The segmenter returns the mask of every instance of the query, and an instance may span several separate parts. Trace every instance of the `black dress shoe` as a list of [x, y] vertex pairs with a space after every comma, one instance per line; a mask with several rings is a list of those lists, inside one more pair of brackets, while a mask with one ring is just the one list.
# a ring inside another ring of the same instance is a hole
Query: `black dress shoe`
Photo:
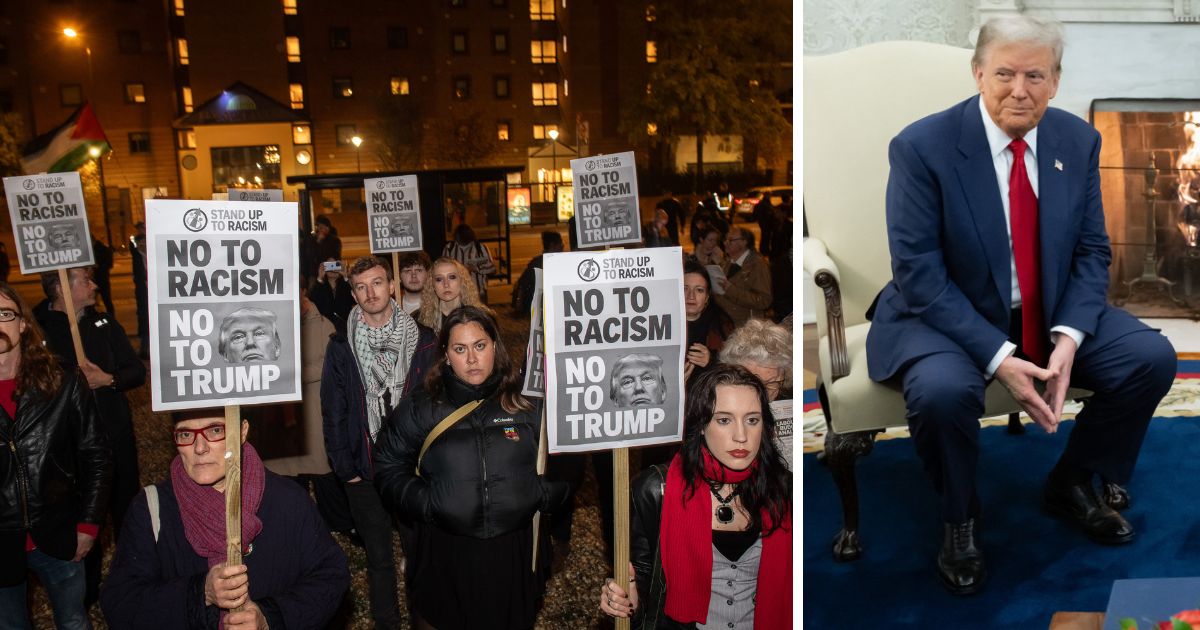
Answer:
[[1106, 504], [1113, 509], [1118, 511], [1127, 509], [1131, 501], [1129, 493], [1127, 489], [1118, 483], [1101, 478], [1101, 482], [1102, 496]]
[[1130, 542], [1134, 536], [1134, 530], [1128, 521], [1112, 508], [1100, 500], [1091, 482], [1075, 483], [1061, 483], [1052, 479], [1047, 482], [1044, 491], [1045, 507], [1050, 513], [1070, 521], [1083, 530], [1093, 541], [1103, 544], [1122, 544]]
[[944, 539], [937, 558], [937, 567], [939, 576], [943, 584], [953, 595], [969, 595], [978, 592], [986, 578], [983, 554], [977, 542], [977, 520], [972, 518], [961, 524], [944, 524]]

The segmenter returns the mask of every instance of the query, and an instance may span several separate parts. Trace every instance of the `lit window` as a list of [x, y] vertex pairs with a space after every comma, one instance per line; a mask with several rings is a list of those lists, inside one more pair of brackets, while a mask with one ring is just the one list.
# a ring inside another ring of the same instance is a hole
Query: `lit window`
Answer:
[[138, 104], [146, 102], [145, 85], [142, 83], [124, 83], [125, 93], [125, 102], [131, 104]]
[[451, 51], [456, 54], [466, 54], [468, 51], [467, 35], [466, 31], [451, 31]]
[[504, 53], [508, 51], [508, 31], [495, 31], [493, 34], [493, 52], [500, 53]]
[[185, 0], [175, 0], [173, 1], [175, 15], [180, 17], [185, 16]]
[[305, 106], [303, 85], [299, 83], [293, 83], [289, 85], [289, 94], [291, 106], [294, 109], [303, 109]]
[[533, 127], [533, 137], [537, 140], [543, 140], [547, 138], [550, 131], [558, 131], [558, 126], [554, 124], [535, 124]]
[[353, 95], [353, 91], [352, 78], [348, 77], [334, 77], [332, 80], [334, 98], [351, 98]]
[[501, 121], [497, 123], [497, 140], [499, 141], [506, 142], [511, 140], [510, 131], [511, 127], [511, 123], [507, 121]]
[[532, 97], [534, 106], [554, 106], [558, 104], [557, 89], [557, 84], [554, 82], [536, 82], [532, 84]]
[[178, 62], [181, 65], [189, 65], [189, 60], [187, 40], [183, 38], [176, 38], [176, 47]]
[[497, 99], [506, 99], [510, 97], [510, 78], [507, 76], [496, 76], [494, 79], [494, 94]]
[[196, 149], [196, 139], [194, 129], [182, 129], [177, 132], [177, 138], [178, 148], [183, 149]]
[[283, 8], [285, 15], [297, 15], [298, 11], [297, 4], [297, 0], [282, 0]]
[[645, 48], [646, 61], [649, 63], [657, 63], [657, 48], [655, 40], [647, 40]]
[[181, 88], [181, 99], [183, 106], [184, 113], [190, 113], [194, 110], [192, 90], [188, 85]]
[[395, 76], [390, 78], [390, 91], [392, 95], [410, 95], [410, 85], [407, 77], [399, 77]]
[[547, 63], [554, 63], [556, 60], [556, 42], [553, 40], [531, 40], [531, 57], [532, 63], [538, 64]]
[[656, 22], [656, 10], [653, 4], [647, 6], [645, 12], [645, 18], [646, 22]]
[[567, 36], [564, 34], [562, 37], [562, 50], [563, 54], [568, 52], [567, 43]]
[[295, 36], [287, 36], [286, 41], [287, 61], [290, 63], [299, 63], [301, 59], [300, 45], [299, 38]]
[[464, 100], [470, 98], [471, 94], [470, 76], [457, 76], [452, 79], [453, 87], [453, 97], [457, 100]]
[[554, 0], [530, 0], [530, 20], [535, 21], [555, 20], [555, 5]]
[[300, 145], [311, 144], [311, 127], [308, 125], [293, 125], [293, 144]]
[[564, 78], [563, 87], [563, 96], [568, 98], [569, 94], [569, 80]]
[[146, 132], [132, 132], [128, 134], [129, 148], [130, 153], [148, 153], [151, 151], [150, 144], [150, 135]]

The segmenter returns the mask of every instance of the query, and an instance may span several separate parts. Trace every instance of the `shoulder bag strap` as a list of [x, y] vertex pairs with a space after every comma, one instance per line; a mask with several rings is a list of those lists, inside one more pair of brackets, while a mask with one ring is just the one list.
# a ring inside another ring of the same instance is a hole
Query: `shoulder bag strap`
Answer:
[[470, 413], [484, 401], [477, 400], [465, 404], [456, 410], [437, 424], [426, 437], [419, 452], [416, 468], [416, 472], [417, 476], [421, 476], [420, 472], [421, 462], [425, 454], [433, 442], [445, 432], [459, 421]]
[[157, 543], [161, 526], [159, 501], [157, 489], [156, 485], [151, 484], [144, 487], [147, 498], [148, 509], [151, 521], [152, 530], [155, 542]]

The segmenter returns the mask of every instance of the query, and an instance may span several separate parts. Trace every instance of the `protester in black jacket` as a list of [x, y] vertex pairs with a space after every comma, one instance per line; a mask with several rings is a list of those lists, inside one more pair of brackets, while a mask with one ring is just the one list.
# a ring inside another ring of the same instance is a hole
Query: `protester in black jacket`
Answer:
[[341, 260], [329, 259], [323, 263], [318, 278], [309, 289], [308, 296], [321, 314], [333, 324], [339, 333], [345, 333], [347, 316], [355, 306], [355, 302], [350, 285], [343, 275]]
[[[376, 470], [375, 482], [385, 503], [421, 523], [411, 599], [417, 626], [430, 625], [439, 629], [532, 628], [545, 581], [549, 553], [542, 551], [539, 569], [531, 571], [533, 513], [555, 509], [566, 499], [566, 483], [546, 481], [536, 473], [541, 403], [522, 397], [520, 375], [512, 366], [495, 321], [488, 311], [478, 307], [459, 307], [446, 318], [439, 340], [441, 355], [426, 380], [426, 388], [403, 401], [377, 439], [375, 452]], [[456, 413], [464, 414], [436, 438], [423, 454], [423, 444], [441, 422]]]
[[17, 627], [29, 627], [25, 593], [27, 570], [33, 570], [51, 594], [57, 628], [89, 627], [84, 602], [84, 569], [80, 561], [93, 546], [107, 505], [111, 475], [111, 455], [95, 403], [78, 371], [64, 373], [51, 353], [43, 345], [43, 335], [22, 299], [9, 285], [0, 282], [0, 441], [7, 446], [0, 449], [0, 619]]
[[[95, 307], [97, 287], [91, 276], [91, 268], [75, 268], [68, 271], [71, 295], [86, 360], [80, 365], [72, 341], [64, 296], [57, 271], [42, 274], [42, 285], [47, 298], [34, 307], [34, 316], [47, 336], [47, 346], [56, 356], [66, 371], [81, 370], [94, 396], [113, 456], [113, 472], [109, 508], [112, 515], [114, 535], [119, 535], [124, 517], [130, 503], [141, 487], [139, 475], [138, 454], [131, 410], [124, 392], [145, 384], [146, 367], [137, 356], [124, 330], [112, 314], [99, 312]], [[98, 599], [103, 549], [98, 543], [87, 557], [87, 589], [86, 600], [89, 605]]]

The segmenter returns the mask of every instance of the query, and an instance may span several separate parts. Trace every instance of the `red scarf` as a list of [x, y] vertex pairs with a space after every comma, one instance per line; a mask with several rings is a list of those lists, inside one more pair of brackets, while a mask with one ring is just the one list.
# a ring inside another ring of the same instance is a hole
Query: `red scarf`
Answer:
[[[667, 586], [665, 612], [672, 620], [685, 623], [706, 623], [712, 589], [712, 504], [703, 479], [691, 496], [685, 496], [686, 482], [683, 475], [680, 455], [676, 455], [669, 466], [664, 494], [660, 532], [660, 550], [664, 575]], [[792, 595], [792, 547], [791, 516], [790, 511], [778, 529], [764, 537], [755, 597], [754, 628], [760, 630], [791, 627]], [[703, 447], [704, 478], [736, 484], [750, 476], [757, 467], [757, 463], [743, 471], [734, 471], [725, 467]], [[769, 531], [773, 524], [765, 509], [760, 515], [763, 531]]]
[[[181, 457], [177, 456], [171, 464], [171, 475], [173, 490], [180, 508], [186, 538], [196, 553], [206, 559], [210, 568], [226, 561], [227, 556], [226, 537], [226, 516], [224, 495], [210, 486], [200, 486], [186, 474]], [[244, 444], [242, 456], [242, 516], [241, 523], [243, 551], [247, 549], [249, 544], [262, 531], [262, 522], [257, 516], [265, 485], [265, 469], [255, 449], [249, 444]]]

